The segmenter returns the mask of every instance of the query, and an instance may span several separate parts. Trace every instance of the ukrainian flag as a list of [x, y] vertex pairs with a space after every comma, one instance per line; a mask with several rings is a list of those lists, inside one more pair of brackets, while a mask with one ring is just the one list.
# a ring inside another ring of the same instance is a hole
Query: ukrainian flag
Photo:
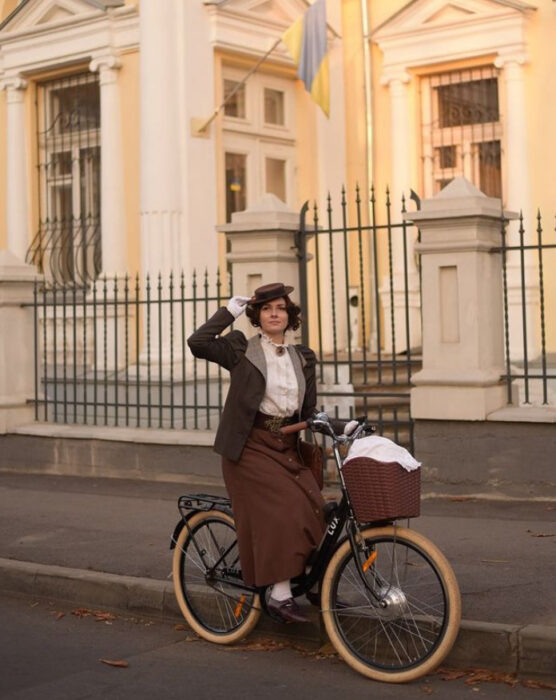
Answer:
[[298, 76], [304, 83], [306, 88], [325, 113], [329, 117], [329, 71], [327, 51], [327, 29], [325, 0], [317, 0], [308, 9], [282, 36], [282, 40], [286, 45], [298, 68]]

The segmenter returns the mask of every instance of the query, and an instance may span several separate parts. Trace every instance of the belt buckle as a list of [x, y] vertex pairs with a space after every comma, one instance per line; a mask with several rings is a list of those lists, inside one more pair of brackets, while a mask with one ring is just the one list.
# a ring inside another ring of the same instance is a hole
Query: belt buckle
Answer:
[[283, 417], [277, 416], [273, 416], [273, 417], [265, 421], [264, 425], [266, 429], [270, 432], [274, 433], [278, 433], [285, 423], [286, 423], [287, 419]]

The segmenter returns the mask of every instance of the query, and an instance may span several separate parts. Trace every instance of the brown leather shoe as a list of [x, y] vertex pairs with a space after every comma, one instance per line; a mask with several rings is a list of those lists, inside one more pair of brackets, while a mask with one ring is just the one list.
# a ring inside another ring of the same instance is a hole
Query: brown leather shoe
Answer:
[[303, 613], [292, 597], [283, 601], [278, 601], [270, 598], [268, 605], [268, 610], [273, 614], [279, 616], [285, 623], [302, 622], [311, 622]]

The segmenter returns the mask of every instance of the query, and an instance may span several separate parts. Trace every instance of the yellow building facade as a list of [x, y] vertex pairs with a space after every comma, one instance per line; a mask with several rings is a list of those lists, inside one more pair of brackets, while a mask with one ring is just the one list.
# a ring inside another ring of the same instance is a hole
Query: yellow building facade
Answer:
[[[556, 7], [552, 0], [371, 0], [327, 0], [331, 78], [331, 116], [327, 120], [305, 91], [282, 44], [243, 85], [242, 80], [280, 35], [309, 6], [307, 0], [164, 0], [22, 0], [0, 1], [0, 244], [60, 281], [85, 281], [101, 274], [151, 274], [226, 269], [226, 241], [215, 228], [271, 191], [296, 212], [306, 200], [317, 200], [324, 212], [329, 191], [337, 217], [342, 184], [348, 192], [348, 222], [355, 222], [354, 191], [360, 185], [363, 222], [369, 221], [368, 195], [371, 184], [376, 188], [378, 214], [384, 219], [384, 192], [389, 188], [395, 218], [400, 220], [399, 201], [413, 190], [421, 199], [434, 196], [455, 177], [464, 176], [489, 195], [501, 198], [504, 209], [523, 212], [528, 242], [536, 236], [535, 211], [542, 211], [544, 231], [551, 232], [556, 182], [556, 156], [554, 83]], [[383, 240], [378, 247], [377, 314], [366, 317], [367, 330], [389, 311], [389, 293], [403, 271], [395, 249], [392, 263]], [[418, 298], [418, 264], [409, 250], [408, 292]], [[367, 239], [362, 250], [366, 276], [373, 277], [372, 251]], [[556, 323], [546, 327], [549, 346], [556, 347]], [[235, 93], [208, 127], [202, 126], [235, 89]], [[554, 276], [547, 283], [547, 298], [556, 293]], [[352, 246], [348, 254], [355, 260], [361, 252]], [[531, 300], [537, 294], [532, 271]]]

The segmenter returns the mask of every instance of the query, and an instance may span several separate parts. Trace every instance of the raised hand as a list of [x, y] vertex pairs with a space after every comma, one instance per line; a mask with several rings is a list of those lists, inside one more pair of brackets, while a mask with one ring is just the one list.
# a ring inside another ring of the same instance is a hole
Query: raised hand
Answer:
[[233, 296], [229, 301], [227, 305], [227, 310], [235, 317], [233, 318], [238, 318], [245, 310], [248, 300], [249, 302], [250, 297], [246, 296]]

